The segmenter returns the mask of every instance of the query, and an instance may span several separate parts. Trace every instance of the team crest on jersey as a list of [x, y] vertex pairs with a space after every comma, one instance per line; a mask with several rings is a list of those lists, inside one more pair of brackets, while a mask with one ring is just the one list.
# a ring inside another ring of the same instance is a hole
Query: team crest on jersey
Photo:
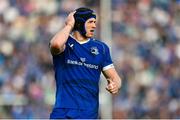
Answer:
[[98, 51], [97, 47], [92, 47], [91, 49], [91, 53], [95, 55], [98, 55], [99, 53], [99, 51]]

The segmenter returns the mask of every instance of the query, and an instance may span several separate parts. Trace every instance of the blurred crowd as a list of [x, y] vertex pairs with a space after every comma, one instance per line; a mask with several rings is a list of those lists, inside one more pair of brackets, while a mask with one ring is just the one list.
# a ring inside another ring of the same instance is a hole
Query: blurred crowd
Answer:
[[[121, 90], [119, 94], [113, 97], [113, 118], [171, 118], [176, 119], [180, 118], [180, 68], [180, 0], [112, 0], [112, 50], [112, 55], [115, 66], [123, 81]], [[65, 18], [70, 11], [82, 6], [87, 6], [93, 9], [100, 15], [100, 4], [99, 0], [0, 0], [0, 118], [49, 118], [49, 113], [54, 103], [55, 89], [55, 83], [51, 55], [49, 49], [49, 42], [52, 37], [64, 24]], [[99, 38], [100, 29], [98, 27], [96, 37]]]
[[113, 7], [112, 5], [113, 13], [112, 27], [113, 31], [113, 57], [120, 75], [121, 75], [123, 79], [123, 83], [121, 91], [118, 97], [114, 98], [114, 116], [121, 118], [154, 118], [169, 119], [171, 118], [176, 119], [180, 118], [180, 50], [180, 35], [179, 37], [180, 29], [180, 1], [166, 0], [113, 0]]

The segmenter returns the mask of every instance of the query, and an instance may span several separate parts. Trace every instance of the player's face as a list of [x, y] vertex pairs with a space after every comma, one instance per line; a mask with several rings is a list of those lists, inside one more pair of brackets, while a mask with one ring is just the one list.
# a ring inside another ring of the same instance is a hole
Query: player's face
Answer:
[[91, 18], [89, 19], [85, 22], [86, 36], [86, 37], [90, 38], [94, 36], [94, 34], [96, 26], [96, 19], [95, 18]]

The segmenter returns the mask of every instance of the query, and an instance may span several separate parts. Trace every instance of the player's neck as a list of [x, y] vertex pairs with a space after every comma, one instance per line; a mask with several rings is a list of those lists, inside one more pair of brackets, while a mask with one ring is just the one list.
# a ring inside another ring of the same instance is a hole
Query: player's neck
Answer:
[[72, 34], [75, 39], [79, 42], [84, 42], [88, 40], [89, 38], [82, 36], [79, 32], [75, 31], [76, 32], [72, 32], [74, 33]]

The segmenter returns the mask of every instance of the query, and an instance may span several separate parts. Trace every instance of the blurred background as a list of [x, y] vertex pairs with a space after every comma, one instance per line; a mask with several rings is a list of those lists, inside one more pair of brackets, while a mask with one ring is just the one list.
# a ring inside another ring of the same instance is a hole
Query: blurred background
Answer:
[[[155, 119], [180, 119], [180, 34], [180, 0], [0, 0], [0, 118], [11, 118], [15, 119], [22, 118], [48, 118], [54, 103], [55, 91], [55, 85], [51, 54], [50, 55], [48, 44], [53, 35], [64, 25], [64, 20], [69, 12], [79, 7], [84, 6], [94, 9], [98, 15], [97, 29], [95, 38], [102, 40], [110, 46], [113, 60], [117, 71], [122, 78], [122, 87], [120, 93], [114, 96], [110, 96], [106, 91], [104, 95], [105, 84], [101, 86], [103, 90], [100, 94], [100, 105], [105, 107], [100, 107], [100, 118], [107, 118], [102, 114], [110, 111], [108, 118], [119, 119], [139, 119], [144, 118]], [[108, 2], [108, 4], [103, 3]]]

